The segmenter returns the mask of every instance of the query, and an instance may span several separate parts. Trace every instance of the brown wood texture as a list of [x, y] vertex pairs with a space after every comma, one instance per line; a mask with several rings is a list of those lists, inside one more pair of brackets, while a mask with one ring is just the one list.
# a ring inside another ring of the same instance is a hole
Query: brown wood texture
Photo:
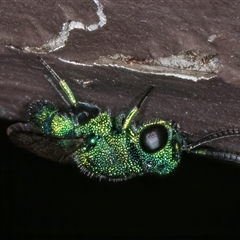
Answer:
[[[127, 113], [134, 105], [149, 86], [154, 85], [154, 90], [145, 102], [137, 119], [138, 123], [156, 118], [171, 119], [179, 123], [184, 131], [191, 133], [195, 136], [200, 136], [223, 127], [240, 126], [240, 91], [238, 50], [240, 5], [238, 1], [230, 2], [222, 1], [110, 1], [69, 1], [65, 2], [51, 1], [39, 1], [1, 2], [2, 13], [0, 17], [1, 26], [0, 35], [1, 43], [0, 108], [0, 117], [4, 119], [24, 121], [28, 120], [27, 108], [30, 103], [38, 99], [47, 99], [53, 101], [60, 107], [67, 111], [59, 96], [43, 77], [46, 72], [36, 58], [40, 47], [44, 53], [39, 53], [53, 68], [60, 75], [68, 82], [78, 100], [97, 104], [103, 111], [110, 110], [113, 115], [123, 112]], [[200, 51], [209, 54], [216, 54], [223, 67], [216, 77], [209, 80], [200, 80], [196, 82], [172, 76], [162, 76], [131, 71], [121, 68], [95, 66], [91, 67], [74, 65], [60, 61], [59, 58], [82, 63], [87, 62], [94, 62], [102, 56], [121, 54], [132, 57], [134, 61], [128, 64], [140, 63], [149, 59], [155, 60], [159, 58], [176, 55], [183, 51]], [[89, 31], [85, 29], [74, 29], [70, 31], [64, 47], [54, 50], [42, 47], [58, 36], [62, 29], [63, 24], [72, 21], [79, 21], [86, 27], [100, 22], [97, 12], [98, 8], [97, 3], [101, 5], [106, 21], [94, 31]], [[229, 143], [218, 143], [218, 147], [236, 150], [240, 142], [234, 139]], [[7, 45], [13, 46], [24, 50], [10, 49]]]

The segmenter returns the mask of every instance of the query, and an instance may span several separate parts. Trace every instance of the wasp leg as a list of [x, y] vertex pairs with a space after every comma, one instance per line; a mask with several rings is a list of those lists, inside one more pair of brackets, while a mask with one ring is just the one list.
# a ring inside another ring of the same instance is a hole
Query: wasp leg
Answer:
[[139, 102], [130, 112], [127, 116], [124, 122], [122, 127], [122, 131], [126, 130], [129, 126], [134, 118], [138, 113], [143, 103], [152, 90], [153, 88], [153, 86], [151, 86], [147, 91], [144, 96], [143, 96]]

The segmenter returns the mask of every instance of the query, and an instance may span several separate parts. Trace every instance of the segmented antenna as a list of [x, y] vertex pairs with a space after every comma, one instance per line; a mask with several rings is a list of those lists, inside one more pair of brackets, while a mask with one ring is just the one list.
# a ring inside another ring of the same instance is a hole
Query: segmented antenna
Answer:
[[217, 159], [233, 162], [240, 163], [240, 154], [236, 153], [226, 152], [220, 150], [214, 149], [209, 148], [211, 149], [203, 148], [204, 149], [199, 148], [201, 149], [195, 149], [189, 152], [191, 153], [199, 155], [202, 155], [210, 157]]
[[182, 147], [182, 150], [191, 153], [199, 155], [202, 155], [210, 157], [217, 159], [234, 162], [239, 163], [240, 163], [240, 153], [234, 153], [206, 147], [205, 149], [204, 147], [198, 148], [198, 147], [211, 142], [217, 140], [229, 137], [238, 136], [240, 136], [240, 129], [238, 128], [231, 128], [229, 129], [225, 129], [220, 131], [214, 132], [191, 144]]
[[229, 129], [225, 129], [220, 131], [214, 132], [210, 134], [205, 136], [201, 139], [197, 141], [196, 142], [182, 147], [183, 152], [184, 151], [188, 151], [189, 152], [198, 147], [210, 142], [221, 139], [229, 137], [238, 136], [240, 136], [240, 129], [238, 128], [231, 128]]

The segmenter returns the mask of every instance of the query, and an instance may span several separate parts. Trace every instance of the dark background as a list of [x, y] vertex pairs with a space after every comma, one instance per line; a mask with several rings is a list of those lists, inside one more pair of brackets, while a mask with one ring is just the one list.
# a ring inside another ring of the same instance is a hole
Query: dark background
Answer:
[[180, 165], [173, 173], [166, 176], [148, 175], [117, 183], [113, 183], [89, 178], [70, 165], [63, 165], [40, 158], [16, 147], [6, 138], [5, 130], [10, 122], [1, 121], [1, 150], [0, 154], [1, 164], [1, 204], [2, 218], [1, 231], [5, 239], [34, 238], [50, 239], [88, 237], [136, 237], [141, 238], [160, 237], [169, 238], [173, 237], [209, 239], [216, 238], [232, 239], [234, 237], [240, 237], [239, 217], [240, 213], [240, 192], [239, 188], [240, 176], [240, 166], [226, 162], [188, 155], [184, 155]]
[[[1, 234], [4, 239], [29, 239], [36, 238], [49, 239], [89, 237], [133, 237], [198, 238], [202, 239], [221, 238], [230, 239], [240, 237], [240, 166], [227, 162], [184, 154], [180, 166], [171, 174], [167, 176], [148, 175], [117, 183], [89, 179], [72, 166], [63, 165], [40, 158], [13, 145], [6, 136], [6, 130], [13, 122], [28, 121], [27, 107], [30, 103], [38, 99], [47, 99], [55, 102], [60, 107], [64, 109], [64, 105], [56, 92], [48, 85], [43, 77], [45, 71], [36, 58], [37, 53], [31, 53], [7, 48], [8, 43], [19, 48], [41, 46], [58, 35], [64, 22], [73, 20], [82, 22], [87, 25], [98, 22], [95, 4], [91, 1], [0, 1], [0, 32], [0, 136]], [[110, 110], [113, 115], [129, 111], [152, 83], [156, 87], [145, 102], [137, 119], [140, 123], [156, 118], [171, 119], [181, 124], [181, 129], [192, 134], [193, 140], [221, 128], [239, 126], [240, 112], [239, 66], [240, 12], [239, 1], [170, 1], [166, 0], [160, 1], [130, 1], [124, 0], [118, 1], [100, 0], [107, 19], [106, 25], [95, 31], [90, 32], [79, 29], [72, 30], [64, 48], [51, 52], [47, 50], [41, 55], [61, 77], [65, 78], [79, 100], [97, 104], [102, 110]], [[187, 50], [201, 51], [210, 54], [217, 54], [224, 68], [214, 79], [195, 82], [174, 77], [132, 72], [121, 68], [75, 66], [59, 61], [59, 58], [81, 62], [93, 62], [101, 56], [120, 54], [132, 56], [138, 63], [145, 60], [171, 56]], [[240, 137], [218, 141], [213, 145], [223, 150], [239, 151]], [[208, 38], [215, 34], [217, 39], [209, 43]], [[82, 81], [91, 81], [90, 85], [83, 86]]]

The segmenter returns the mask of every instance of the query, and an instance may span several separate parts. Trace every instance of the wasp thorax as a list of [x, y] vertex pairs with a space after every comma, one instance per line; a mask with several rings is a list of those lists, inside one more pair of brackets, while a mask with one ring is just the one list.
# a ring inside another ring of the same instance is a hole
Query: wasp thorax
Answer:
[[148, 153], [152, 153], [156, 152], [165, 147], [166, 144], [168, 140], [168, 132], [166, 128], [163, 125], [157, 124], [153, 125], [151, 125], [142, 130], [140, 134], [140, 145], [143, 151], [147, 152]]

